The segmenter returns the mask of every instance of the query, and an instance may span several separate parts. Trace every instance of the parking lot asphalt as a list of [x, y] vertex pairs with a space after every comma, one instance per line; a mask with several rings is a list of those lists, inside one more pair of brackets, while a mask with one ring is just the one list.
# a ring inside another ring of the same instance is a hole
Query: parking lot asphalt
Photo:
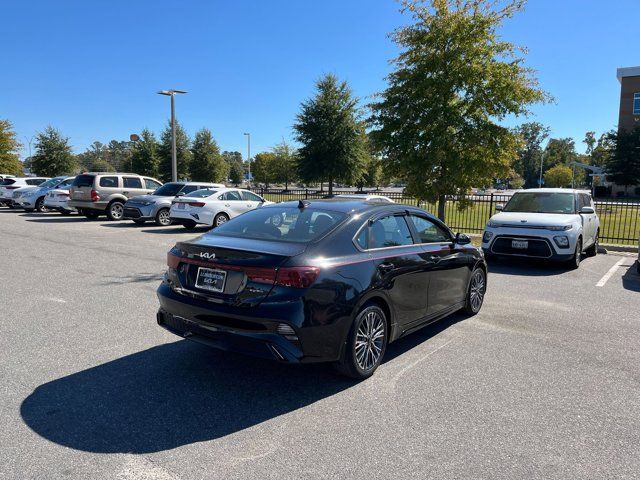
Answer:
[[[336, 376], [327, 366], [287, 366], [221, 352], [177, 338], [155, 325], [156, 289], [164, 270], [166, 253], [176, 240], [198, 235], [178, 228], [138, 227], [128, 222], [89, 221], [77, 216], [21, 213], [2, 208], [0, 212], [0, 241], [2, 246], [0, 348], [0, 479], [54, 479], [381, 478], [634, 478], [640, 477], [640, 280], [631, 257], [604, 255], [586, 259], [576, 272], [559, 266], [503, 261], [490, 264], [489, 287], [482, 313], [470, 319], [457, 314], [390, 345], [385, 362], [371, 379], [358, 383]], [[617, 262], [619, 266], [601, 286], [596, 286]]]

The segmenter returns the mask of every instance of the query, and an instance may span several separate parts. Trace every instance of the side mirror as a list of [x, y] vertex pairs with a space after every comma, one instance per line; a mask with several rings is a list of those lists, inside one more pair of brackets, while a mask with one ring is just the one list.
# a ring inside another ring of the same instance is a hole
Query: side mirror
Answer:
[[461, 245], [466, 245], [471, 243], [471, 238], [467, 235], [463, 233], [457, 233], [456, 236], [455, 240], [456, 244]]
[[502, 211], [504, 209], [504, 205], [502, 204], [497, 204], [495, 208], [497, 212], [498, 211]]
[[175, 195], [176, 199], [177, 197], [181, 197], [185, 195], [185, 193], [183, 192], [179, 192]]
[[580, 211], [580, 214], [594, 214], [595, 212], [594, 208], [587, 206], [583, 207], [582, 207]]

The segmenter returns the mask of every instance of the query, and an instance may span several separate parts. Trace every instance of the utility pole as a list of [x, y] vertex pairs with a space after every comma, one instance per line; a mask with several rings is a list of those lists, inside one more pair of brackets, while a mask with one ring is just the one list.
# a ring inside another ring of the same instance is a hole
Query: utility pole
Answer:
[[173, 90], [164, 90], [157, 92], [159, 94], [169, 96], [171, 97], [171, 119], [172, 141], [172, 181], [175, 182], [178, 180], [177, 167], [177, 160], [176, 137], [175, 112], [175, 94], [186, 94], [187, 92], [183, 90], [171, 89]]
[[248, 140], [247, 148], [247, 152], [248, 172], [248, 180], [250, 184], [251, 182], [251, 163], [250, 144], [250, 140], [251, 134], [249, 133], [244, 133], [243, 135], [247, 136], [247, 142]]

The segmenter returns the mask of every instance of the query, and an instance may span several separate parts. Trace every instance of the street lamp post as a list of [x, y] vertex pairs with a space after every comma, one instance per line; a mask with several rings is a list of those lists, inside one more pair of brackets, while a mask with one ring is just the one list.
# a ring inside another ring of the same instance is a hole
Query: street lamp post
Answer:
[[250, 133], [244, 133], [243, 135], [247, 136], [247, 142], [248, 140], [247, 148], [248, 174], [248, 179], [250, 184], [251, 182], [251, 165], [250, 144]]
[[175, 94], [186, 94], [187, 92], [183, 90], [173, 89], [169, 90], [162, 90], [156, 93], [162, 95], [171, 96], [171, 118], [172, 140], [172, 181], [175, 182], [178, 180], [177, 167], [176, 135], [175, 116]]

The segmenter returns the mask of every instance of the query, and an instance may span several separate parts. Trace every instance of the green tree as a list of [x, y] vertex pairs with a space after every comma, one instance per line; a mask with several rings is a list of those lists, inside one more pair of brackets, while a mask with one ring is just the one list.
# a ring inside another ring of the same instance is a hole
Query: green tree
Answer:
[[269, 184], [270, 184], [276, 181], [277, 171], [277, 158], [275, 154], [270, 152], [262, 152], [255, 155], [251, 168], [253, 179], [256, 182], [265, 184], [265, 188], [269, 188]]
[[297, 181], [298, 177], [297, 172], [298, 167], [297, 152], [288, 144], [284, 140], [273, 148], [272, 151], [276, 157], [275, 176], [274, 182], [283, 183], [285, 184], [285, 189], [288, 189], [289, 183]]
[[193, 180], [210, 182], [223, 182], [227, 180], [230, 170], [229, 164], [225, 161], [220, 152], [217, 144], [211, 132], [208, 129], [204, 128], [196, 133], [192, 148], [191, 171], [191, 176]]
[[160, 167], [159, 144], [154, 134], [149, 130], [145, 128], [140, 135], [140, 140], [136, 141], [131, 152], [130, 162], [133, 172], [154, 177], [158, 177], [160, 172]]
[[595, 135], [595, 132], [591, 131], [587, 132], [586, 132], [584, 141], [583, 142], [586, 146], [586, 155], [590, 157], [592, 154], [595, 148], [597, 143]]
[[297, 116], [294, 126], [296, 138], [301, 144], [298, 163], [300, 177], [306, 182], [327, 180], [329, 185], [329, 194], [333, 194], [333, 185], [336, 180], [352, 184], [357, 182], [363, 173], [367, 152], [363, 123], [359, 118], [357, 107], [358, 101], [345, 81], [340, 82], [334, 75], [329, 74], [321, 78], [316, 84], [317, 92], [314, 97], [302, 103], [300, 112]]
[[548, 136], [549, 132], [549, 128], [537, 122], [531, 122], [523, 124], [516, 128], [516, 133], [521, 137], [521, 146], [518, 151], [513, 167], [515, 171], [520, 177], [524, 179], [524, 187], [531, 188], [538, 186], [539, 180], [539, 173], [543, 150], [541, 145]]
[[548, 143], [545, 149], [545, 153], [544, 164], [546, 168], [549, 168], [558, 165], [570, 165], [570, 162], [577, 161], [578, 155], [575, 149], [575, 141], [571, 138], [551, 138]]
[[230, 169], [229, 178], [232, 183], [237, 186], [243, 181], [244, 177], [244, 168], [242, 162], [235, 161], [231, 164]]
[[595, 147], [591, 153], [591, 159], [590, 163], [595, 166], [605, 167], [609, 160], [614, 149], [613, 139], [616, 134], [615, 130], [602, 134], [599, 138]]
[[31, 164], [33, 172], [38, 175], [52, 177], [60, 175], [74, 173], [78, 167], [75, 156], [73, 155], [68, 138], [63, 136], [59, 130], [49, 126], [44, 131], [37, 134], [35, 145], [35, 153], [32, 158]]
[[545, 186], [554, 188], [563, 187], [567, 187], [571, 186], [573, 173], [571, 168], [567, 166], [562, 164], [558, 164], [548, 170], [544, 175]]
[[640, 184], [640, 126], [632, 130], [621, 129], [619, 132], [610, 132], [610, 144], [611, 152], [606, 165], [607, 178], [617, 184], [625, 187], [625, 194], [630, 186]]
[[445, 195], [465, 193], [475, 186], [493, 183], [493, 178], [505, 178], [520, 146], [520, 139], [515, 132], [499, 124], [505, 117], [527, 115], [529, 105], [545, 101], [549, 98], [538, 86], [532, 70], [523, 66], [522, 50], [499, 37], [498, 31], [503, 22], [521, 10], [526, 2], [517, 0], [500, 3], [490, 0], [431, 0], [426, 2], [404, 1], [404, 9], [412, 15], [414, 23], [395, 31], [393, 38], [402, 51], [394, 61], [395, 69], [388, 77], [389, 86], [371, 106], [372, 137], [384, 157], [390, 173], [407, 181], [406, 191], [422, 200], [438, 201], [438, 217], [445, 219]]
[[133, 170], [132, 158], [134, 142], [128, 141], [111, 140], [106, 148], [106, 158], [111, 165], [119, 172]]
[[115, 172], [116, 170], [107, 160], [100, 158], [96, 160], [95, 160], [92, 165], [91, 170], [97, 172]]
[[[177, 169], [178, 179], [185, 179], [190, 177], [190, 163], [191, 159], [190, 140], [186, 132], [180, 123], [176, 119], [176, 145]], [[170, 181], [172, 178], [172, 133], [171, 124], [169, 121], [167, 126], [161, 135], [158, 153], [160, 159], [159, 174], [163, 181]]]
[[13, 128], [13, 126], [9, 120], [0, 119], [0, 174], [21, 175], [23, 172], [23, 165], [19, 158], [18, 151], [21, 146], [17, 139], [17, 135]]

